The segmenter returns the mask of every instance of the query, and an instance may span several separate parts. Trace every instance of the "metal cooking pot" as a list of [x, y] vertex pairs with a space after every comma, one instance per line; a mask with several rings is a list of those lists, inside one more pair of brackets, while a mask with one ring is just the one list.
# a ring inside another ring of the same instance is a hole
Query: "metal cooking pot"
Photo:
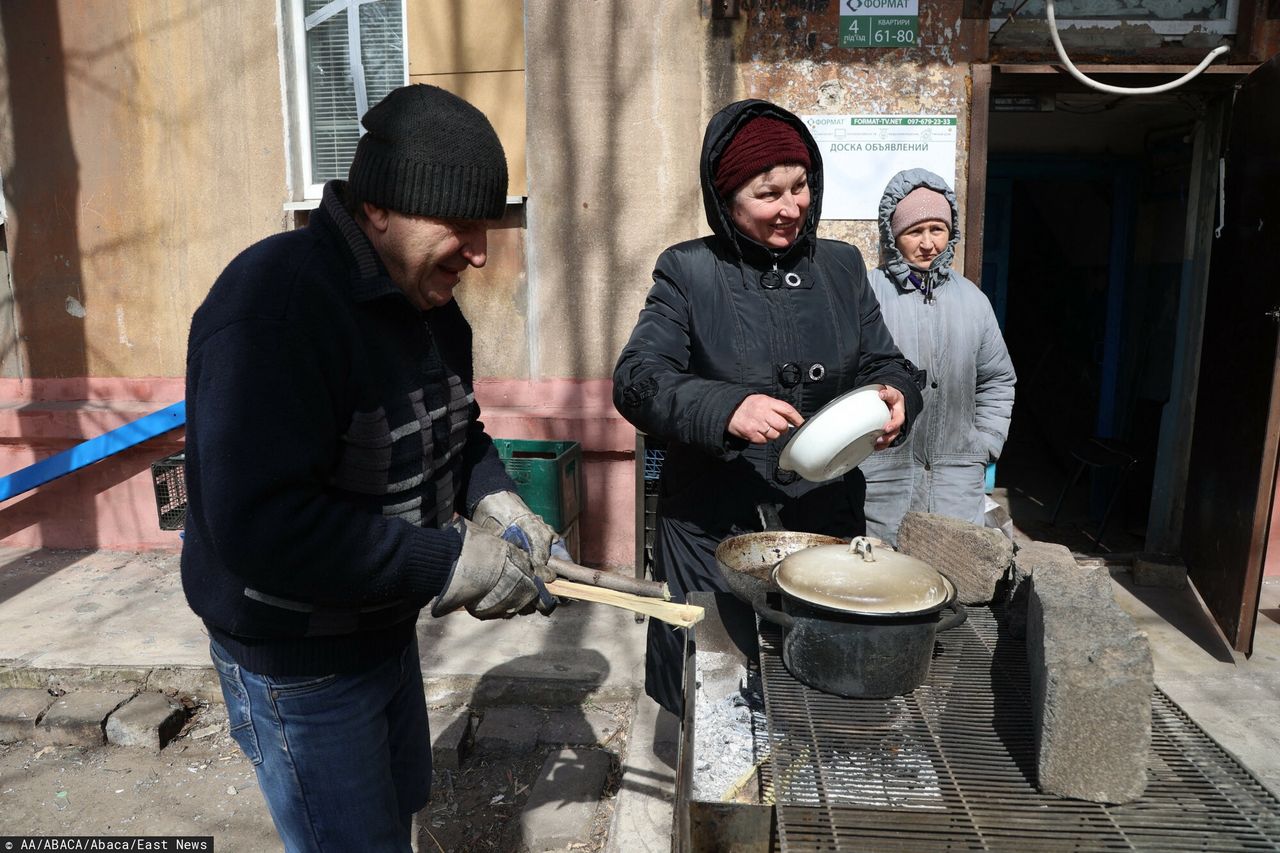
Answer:
[[950, 580], [923, 562], [886, 549], [876, 549], [861, 536], [847, 546], [820, 546], [788, 556], [775, 568], [774, 579], [782, 594], [783, 611], [770, 607], [762, 597], [752, 604], [761, 617], [784, 628], [783, 661], [794, 677], [817, 690], [847, 697], [882, 698], [908, 693], [927, 678], [936, 634], [961, 624], [968, 615], [955, 601], [956, 591]]
[[715, 558], [720, 574], [731, 591], [748, 604], [763, 600], [767, 593], [778, 590], [772, 578], [775, 567], [786, 557], [801, 550], [821, 545], [845, 545], [847, 540], [820, 534], [786, 530], [782, 526], [776, 507], [763, 503], [758, 508], [764, 532], [742, 534], [724, 539], [715, 550]]

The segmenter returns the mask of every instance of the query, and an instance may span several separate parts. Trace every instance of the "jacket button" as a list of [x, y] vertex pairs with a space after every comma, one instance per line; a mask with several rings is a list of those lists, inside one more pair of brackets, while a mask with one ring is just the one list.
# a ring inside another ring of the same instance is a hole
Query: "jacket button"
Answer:
[[936, 381], [932, 381], [934, 382], [931, 382], [931, 388], [937, 389], [936, 388], [938, 387], [938, 383]]

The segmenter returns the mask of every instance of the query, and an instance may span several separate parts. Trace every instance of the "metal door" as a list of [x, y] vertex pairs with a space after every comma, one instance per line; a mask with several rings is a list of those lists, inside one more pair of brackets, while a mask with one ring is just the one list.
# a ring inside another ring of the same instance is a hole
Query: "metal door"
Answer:
[[1280, 112], [1280, 57], [1274, 57], [1239, 83], [1230, 112], [1223, 174], [1225, 178], [1221, 218], [1212, 247], [1182, 540], [1190, 577], [1227, 638], [1239, 652], [1251, 652], [1276, 472], [1278, 437], [1280, 433], [1280, 395], [1277, 344], [1280, 315], [1280, 270], [1275, 249], [1280, 243]]

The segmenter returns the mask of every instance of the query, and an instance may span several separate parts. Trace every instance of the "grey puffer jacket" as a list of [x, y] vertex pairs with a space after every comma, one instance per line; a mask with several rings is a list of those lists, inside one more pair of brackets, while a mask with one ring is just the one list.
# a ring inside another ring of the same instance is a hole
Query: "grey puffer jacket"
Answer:
[[[924, 169], [900, 171], [889, 181], [879, 207], [879, 232], [884, 262], [868, 276], [880, 303], [883, 317], [902, 353], [927, 375], [924, 390], [925, 407], [904, 444], [873, 455], [860, 466], [867, 481], [866, 514], [869, 534], [895, 543], [898, 526], [907, 511], [932, 512], [982, 524], [985, 464], [998, 458], [1008, 433], [1014, 398], [1015, 372], [989, 300], [974, 283], [950, 269], [960, 232], [955, 195], [942, 178]], [[952, 210], [951, 239], [926, 272], [912, 269], [897, 248], [889, 225], [895, 207], [909, 192], [924, 185], [945, 195]], [[920, 282], [918, 286], [908, 279], [913, 270]]]

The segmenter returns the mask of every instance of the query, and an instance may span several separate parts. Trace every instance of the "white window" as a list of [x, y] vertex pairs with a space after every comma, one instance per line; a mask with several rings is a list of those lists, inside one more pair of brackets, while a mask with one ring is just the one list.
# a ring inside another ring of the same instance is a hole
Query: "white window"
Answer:
[[283, 74], [289, 120], [290, 183], [295, 202], [319, 198], [324, 181], [335, 178], [344, 179], [363, 129], [358, 121], [365, 111], [393, 89], [406, 84], [408, 77], [404, 0], [283, 0], [286, 24], [282, 29], [285, 66]]

